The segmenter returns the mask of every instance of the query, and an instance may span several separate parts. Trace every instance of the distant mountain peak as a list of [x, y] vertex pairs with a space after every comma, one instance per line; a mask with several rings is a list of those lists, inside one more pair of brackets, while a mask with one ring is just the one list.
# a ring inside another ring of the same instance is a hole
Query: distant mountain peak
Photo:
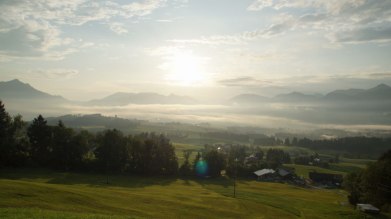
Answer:
[[6, 99], [32, 99], [30, 98], [37, 99], [48, 99], [66, 100], [62, 97], [49, 94], [36, 89], [29, 84], [23, 82], [18, 79], [12, 79], [14, 80], [0, 82], [0, 97]]
[[371, 89], [391, 89], [391, 87], [383, 83], [380, 84], [373, 88]]
[[5, 83], [18, 83], [25, 84], [22, 82], [18, 79], [15, 79], [11, 80]]

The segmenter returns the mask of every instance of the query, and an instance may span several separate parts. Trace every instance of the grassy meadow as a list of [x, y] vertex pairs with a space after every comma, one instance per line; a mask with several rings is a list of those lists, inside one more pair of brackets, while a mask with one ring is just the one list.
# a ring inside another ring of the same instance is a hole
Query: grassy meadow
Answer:
[[[109, 177], [109, 184], [106, 184], [106, 176], [97, 174], [82, 174], [32, 169], [9, 169], [0, 171], [0, 218], [359, 218], [363, 217], [347, 203], [345, 191], [339, 190], [307, 189], [284, 184], [259, 182], [252, 180], [237, 180], [237, 197], [233, 199], [233, 184], [231, 180], [225, 178], [215, 179], [196, 179], [188, 180], [173, 178], [146, 177], [117, 175]], [[382, 214], [381, 218], [388, 218]]]

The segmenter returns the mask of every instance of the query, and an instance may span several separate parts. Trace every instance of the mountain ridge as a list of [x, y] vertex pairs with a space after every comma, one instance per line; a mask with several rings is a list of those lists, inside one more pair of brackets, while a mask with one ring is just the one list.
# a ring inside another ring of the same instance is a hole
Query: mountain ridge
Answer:
[[[280, 94], [270, 98], [266, 97], [256, 94], [240, 94], [233, 97], [229, 100], [230, 103], [234, 103], [236, 104], [240, 103], [247, 104], [251, 103], [247, 97], [251, 95], [251, 99], [260, 101], [261, 102], [303, 102], [323, 102], [357, 101], [367, 100], [370, 101], [391, 100], [391, 87], [383, 83], [368, 89], [354, 89], [356, 88], [334, 90], [330, 92], [325, 95], [320, 95], [306, 94], [296, 91], [288, 93]], [[254, 102], [254, 104], [260, 104], [255, 102]]]
[[[333, 101], [337, 102], [342, 101], [353, 101], [368, 100], [372, 101], [381, 100], [391, 100], [391, 87], [383, 83], [368, 89], [353, 89], [355, 88], [335, 90], [330, 92], [325, 95], [320, 95], [306, 94], [296, 91], [280, 94], [270, 98], [257, 94], [253, 94], [249, 93], [236, 95], [228, 100], [228, 103], [241, 104], [247, 104], [267, 102], [304, 102], [327, 101]], [[190, 104], [188, 105], [200, 103], [198, 101], [188, 96], [182, 96], [174, 94], [164, 95], [158, 93], [150, 92], [133, 93], [129, 92], [117, 92], [102, 98], [83, 102], [84, 105], [95, 105], [102, 106], [106, 105], [111, 106], [122, 106], [130, 104]], [[33, 87], [29, 84], [16, 79], [13, 80], [0, 82], [0, 99], [28, 99], [53, 100], [66, 102], [67, 101], [72, 102], [59, 95], [53, 95], [39, 90]]]
[[29, 84], [28, 83], [24, 83], [18, 79], [14, 79], [14, 80], [4, 82], [0, 82], [0, 98], [4, 98], [6, 99], [10, 98], [15, 99], [50, 99], [55, 100], [53, 99], [60, 100], [66, 100], [63, 96], [53, 95], [39, 90], [33, 87]]

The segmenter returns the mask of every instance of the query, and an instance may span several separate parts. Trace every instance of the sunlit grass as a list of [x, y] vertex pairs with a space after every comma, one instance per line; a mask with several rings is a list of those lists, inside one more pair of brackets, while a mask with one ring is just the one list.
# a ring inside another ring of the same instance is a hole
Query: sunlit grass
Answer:
[[231, 180], [225, 178], [215, 179], [184, 180], [173, 178], [121, 176], [110, 176], [110, 185], [105, 184], [105, 176], [97, 174], [87, 174], [61, 173], [43, 170], [44, 171], [28, 170], [2, 171], [0, 179], [0, 217], [29, 218], [112, 218], [113, 215], [119, 218], [133, 217], [150, 218], [287, 218], [359, 218], [358, 214], [351, 206], [347, 205], [346, 195], [343, 191], [335, 190], [306, 189], [284, 184], [259, 182], [251, 180], [238, 180], [237, 189], [237, 198], [233, 198], [233, 185]]

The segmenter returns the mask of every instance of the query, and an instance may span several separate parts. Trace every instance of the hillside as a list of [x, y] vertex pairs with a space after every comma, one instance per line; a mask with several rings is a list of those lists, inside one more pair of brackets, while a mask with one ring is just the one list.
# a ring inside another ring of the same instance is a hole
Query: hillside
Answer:
[[106, 185], [106, 175], [62, 173], [43, 170], [39, 171], [25, 170], [2, 170], [0, 180], [0, 216], [18, 218], [67, 217], [82, 218], [176, 218], [180, 217], [187, 218], [306, 218], [360, 218], [360, 214], [346, 203], [346, 194], [340, 190], [306, 189], [283, 184], [241, 180], [237, 181], [237, 198], [232, 197], [232, 181], [225, 179], [193, 180], [184, 180], [171, 178], [153, 178], [122, 176], [109, 176], [110, 184]]

